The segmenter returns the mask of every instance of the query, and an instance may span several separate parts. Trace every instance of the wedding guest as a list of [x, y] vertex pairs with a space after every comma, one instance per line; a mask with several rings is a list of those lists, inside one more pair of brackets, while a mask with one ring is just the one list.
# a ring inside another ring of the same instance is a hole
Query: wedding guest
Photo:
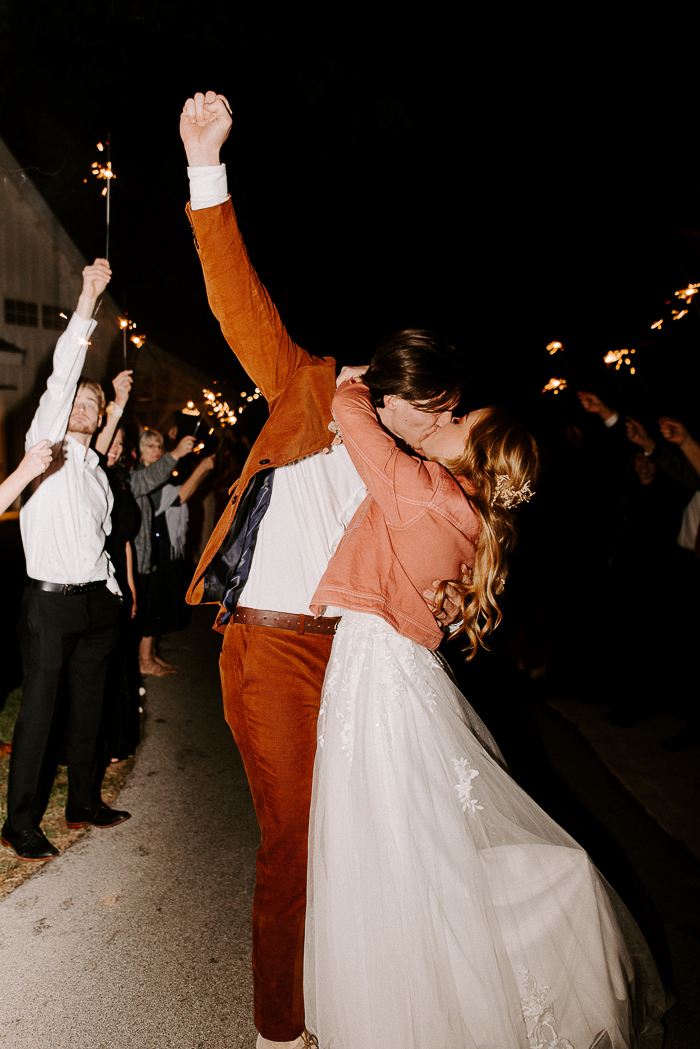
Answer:
[[142, 594], [142, 635], [139, 647], [139, 661], [141, 673], [147, 675], [164, 676], [175, 671], [156, 651], [156, 635], [149, 609], [149, 591], [153, 572], [152, 553], [153, 507], [151, 496], [163, 486], [171, 475], [178, 460], [191, 452], [194, 445], [194, 437], [184, 436], [172, 452], [163, 453], [163, 438], [159, 432], [151, 429], [144, 429], [139, 436], [139, 460], [136, 467], [129, 475], [129, 483], [141, 513], [141, 525], [135, 541], [137, 568]]
[[28, 575], [22, 602], [19, 630], [24, 672], [22, 703], [15, 728], [8, 783], [7, 819], [2, 829], [2, 843], [27, 860], [43, 862], [59, 852], [39, 829], [53, 782], [63, 719], [56, 718], [60, 680], [67, 680], [68, 703], [66, 747], [69, 783], [65, 817], [69, 826], [111, 827], [129, 818], [128, 812], [112, 810], [102, 803], [100, 790], [104, 769], [99, 741], [108, 660], [116, 640], [121, 595], [105, 542], [111, 530], [112, 495], [96, 452], [89, 448], [104, 411], [104, 395], [99, 384], [80, 378], [89, 343], [97, 299], [112, 278], [107, 260], [97, 259], [83, 270], [83, 288], [75, 311], [54, 352], [53, 369], [26, 438], [27, 449], [48, 438], [52, 449], [52, 466], [27, 491], [19, 517]]

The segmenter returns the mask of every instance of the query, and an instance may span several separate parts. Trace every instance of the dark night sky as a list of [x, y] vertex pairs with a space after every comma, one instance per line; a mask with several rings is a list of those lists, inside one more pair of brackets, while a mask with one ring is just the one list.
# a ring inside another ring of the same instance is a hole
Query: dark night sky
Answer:
[[[500, 382], [506, 399], [543, 406], [542, 383], [561, 369], [543, 350], [550, 338], [563, 340], [576, 369], [571, 386], [597, 384], [611, 397], [652, 412], [694, 413], [693, 383], [700, 318], [698, 311], [659, 334], [649, 329], [677, 288], [700, 279], [700, 181], [694, 119], [681, 103], [695, 94], [682, 52], [670, 64], [624, 35], [590, 26], [556, 42], [551, 26], [474, 23], [462, 36], [436, 13], [384, 26], [349, 7], [326, 22], [212, 0], [198, 22], [197, 6], [177, 0], [43, 2], [0, 0], [0, 132], [86, 256], [103, 253], [103, 203], [96, 180], [83, 185], [99, 141], [111, 133], [114, 182], [112, 240], [113, 292], [151, 339], [221, 379], [234, 375], [230, 354], [209, 312], [184, 210], [188, 188], [177, 124], [186, 95], [212, 87], [228, 96], [234, 112], [234, 128], [225, 149], [230, 188], [251, 255], [294, 337], [311, 351], [352, 363], [366, 360], [377, 337], [393, 328], [416, 325], [445, 329]], [[600, 360], [607, 349], [633, 345], [654, 396], [604, 375]]]

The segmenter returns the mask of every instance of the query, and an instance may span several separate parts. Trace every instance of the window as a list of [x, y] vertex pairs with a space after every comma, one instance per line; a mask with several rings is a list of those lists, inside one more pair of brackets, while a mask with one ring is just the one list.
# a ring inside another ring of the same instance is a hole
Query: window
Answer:
[[56, 306], [42, 305], [42, 327], [46, 329], [63, 331], [67, 324], [67, 319], [70, 315], [69, 311]]
[[38, 307], [36, 303], [9, 299], [5, 298], [4, 303], [5, 319], [5, 323], [33, 327], [38, 327]]

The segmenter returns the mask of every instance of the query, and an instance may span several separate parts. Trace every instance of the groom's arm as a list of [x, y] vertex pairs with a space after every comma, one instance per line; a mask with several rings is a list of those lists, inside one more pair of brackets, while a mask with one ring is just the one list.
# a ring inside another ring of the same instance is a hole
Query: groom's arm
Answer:
[[193, 198], [187, 209], [204, 274], [209, 303], [221, 326], [223, 334], [244, 368], [272, 406], [299, 368], [305, 366], [328, 366], [323, 359], [314, 357], [298, 346], [289, 336], [270, 297], [250, 261], [238, 227], [226, 184], [225, 167], [220, 164], [220, 151], [233, 125], [230, 108], [224, 96], [211, 92], [196, 94], [185, 103], [180, 122], [180, 132], [187, 155]]

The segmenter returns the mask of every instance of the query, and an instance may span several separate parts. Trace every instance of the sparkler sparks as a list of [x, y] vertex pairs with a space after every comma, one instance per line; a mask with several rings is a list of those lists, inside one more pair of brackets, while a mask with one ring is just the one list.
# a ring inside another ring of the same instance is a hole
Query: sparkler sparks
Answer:
[[672, 317], [674, 321], [680, 320], [683, 317], [690, 311], [686, 309], [680, 311], [672, 310]]
[[203, 392], [208, 414], [216, 417], [217, 421], [222, 425], [234, 425], [237, 421], [234, 411], [227, 403], [221, 399], [212, 391], [204, 389]]
[[[91, 166], [91, 174], [99, 179], [110, 180], [116, 177], [112, 169], [111, 161], [107, 161], [106, 166], [97, 161], [94, 161]], [[108, 187], [106, 184], [102, 191], [102, 196], [107, 196], [108, 192]]]
[[[107, 160], [104, 164], [100, 161], [94, 161], [91, 165], [91, 174], [99, 180], [104, 180], [106, 184], [102, 190], [102, 196], [106, 198], [106, 241], [105, 258], [109, 259], [110, 220], [111, 202], [111, 195], [110, 190], [112, 180], [117, 177], [112, 169], [112, 165], [110, 157], [110, 135], [105, 143], [99, 142], [95, 145], [99, 152], [107, 151]], [[87, 183], [89, 179], [85, 178], [82, 182]]]
[[561, 378], [551, 378], [541, 392], [547, 392], [551, 391], [556, 395], [564, 389], [565, 389], [567, 384], [565, 379]]
[[187, 403], [187, 407], [182, 410], [182, 414], [190, 416], [200, 416], [200, 411], [195, 407], [194, 402], [190, 400]]
[[546, 347], [547, 352], [551, 355], [555, 354], [559, 350], [563, 350], [563, 346], [561, 342], [557, 341], [551, 341]]
[[[603, 360], [606, 365], [615, 364], [615, 370], [618, 371], [623, 363], [631, 367], [630, 354], [634, 354], [637, 350], [624, 348], [619, 350], [614, 350], [608, 351]], [[634, 373], [634, 368], [631, 372]]]
[[690, 284], [685, 288], [674, 292], [675, 296], [685, 302], [690, 303], [700, 287], [700, 283]]
[[663, 322], [663, 318], [658, 320], [651, 325], [651, 329], [661, 329]]

